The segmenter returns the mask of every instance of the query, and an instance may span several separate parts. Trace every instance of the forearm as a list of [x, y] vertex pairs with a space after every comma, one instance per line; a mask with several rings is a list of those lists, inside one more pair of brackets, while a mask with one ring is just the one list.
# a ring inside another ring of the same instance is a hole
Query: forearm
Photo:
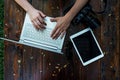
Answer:
[[65, 16], [67, 19], [71, 21], [75, 16], [83, 7], [88, 1], [89, 0], [76, 0], [75, 4], [73, 6], [68, 12]]
[[32, 5], [26, 0], [15, 0], [16, 4], [17, 3], [27, 12], [33, 9], [34, 9]]

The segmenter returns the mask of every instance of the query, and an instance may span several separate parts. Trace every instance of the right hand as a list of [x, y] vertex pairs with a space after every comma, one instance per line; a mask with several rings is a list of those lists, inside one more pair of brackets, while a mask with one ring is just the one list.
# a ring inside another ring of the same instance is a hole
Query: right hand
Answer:
[[43, 19], [47, 16], [46, 15], [40, 11], [36, 9], [31, 9], [33, 10], [28, 11], [28, 13], [30, 16], [30, 18], [35, 28], [38, 30], [40, 29], [41, 30], [45, 29], [45, 26], [46, 24]]

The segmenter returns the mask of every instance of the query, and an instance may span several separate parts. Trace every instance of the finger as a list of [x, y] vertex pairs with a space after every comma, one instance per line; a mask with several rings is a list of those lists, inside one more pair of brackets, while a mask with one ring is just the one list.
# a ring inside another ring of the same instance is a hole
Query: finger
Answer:
[[39, 12], [42, 18], [45, 18], [47, 16], [42, 12], [41, 11]]
[[66, 33], [66, 31], [63, 31], [61, 34], [61, 40], [63, 38]]
[[37, 24], [39, 27], [41, 25], [40, 21], [37, 19], [35, 20], [34, 20]]
[[43, 25], [46, 25], [45, 21], [39, 16], [38, 19], [40, 23], [41, 21], [41, 25], [42, 23], [44, 28], [46, 27]]
[[45, 29], [44, 25], [39, 22], [39, 20], [36, 20], [36, 22], [40, 29]]
[[54, 34], [52, 38], [55, 39], [56, 39], [60, 36], [61, 32], [60, 28], [58, 28]]
[[38, 19], [37, 19], [33, 21], [34, 25], [36, 28], [36, 29], [40, 30], [39, 29], [41, 30], [44, 29], [43, 25], [40, 23]]
[[54, 38], [55, 39], [56, 39], [60, 36], [63, 31], [61, 30], [59, 30], [59, 31]]
[[51, 18], [51, 20], [50, 18], [51, 22], [57, 22], [58, 19], [56, 18]]
[[36, 22], [37, 21], [32, 21], [33, 24], [36, 29], [39, 30], [40, 29]]
[[39, 27], [43, 29], [45, 29], [45, 26], [38, 20], [36, 21]]
[[51, 34], [51, 36], [52, 38], [54, 34], [58, 28], [57, 25], [53, 30]]

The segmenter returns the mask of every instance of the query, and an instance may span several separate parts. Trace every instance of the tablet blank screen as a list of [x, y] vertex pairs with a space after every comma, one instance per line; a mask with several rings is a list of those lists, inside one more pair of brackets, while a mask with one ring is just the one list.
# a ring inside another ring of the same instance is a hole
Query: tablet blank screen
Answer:
[[73, 37], [73, 42], [74, 42], [77, 49], [83, 61], [84, 62], [85, 62], [101, 54], [101, 53], [93, 37], [91, 32], [89, 31], [87, 32], [85, 32], [85, 33], [74, 38]]

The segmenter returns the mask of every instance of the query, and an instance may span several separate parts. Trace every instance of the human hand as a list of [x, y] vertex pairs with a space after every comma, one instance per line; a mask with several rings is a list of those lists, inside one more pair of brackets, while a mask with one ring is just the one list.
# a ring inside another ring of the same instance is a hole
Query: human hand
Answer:
[[43, 19], [47, 16], [46, 15], [40, 11], [36, 9], [31, 9], [33, 10], [28, 11], [28, 13], [30, 16], [30, 18], [35, 28], [38, 30], [40, 29], [41, 30], [45, 29], [45, 26], [46, 24]]
[[65, 17], [55, 17], [57, 18], [52, 18], [51, 21], [53, 22], [57, 22], [57, 23], [54, 29], [51, 34], [51, 36], [53, 39], [57, 39], [61, 34], [61, 38], [65, 35], [66, 31], [67, 30], [69, 26], [71, 21], [69, 20]]

